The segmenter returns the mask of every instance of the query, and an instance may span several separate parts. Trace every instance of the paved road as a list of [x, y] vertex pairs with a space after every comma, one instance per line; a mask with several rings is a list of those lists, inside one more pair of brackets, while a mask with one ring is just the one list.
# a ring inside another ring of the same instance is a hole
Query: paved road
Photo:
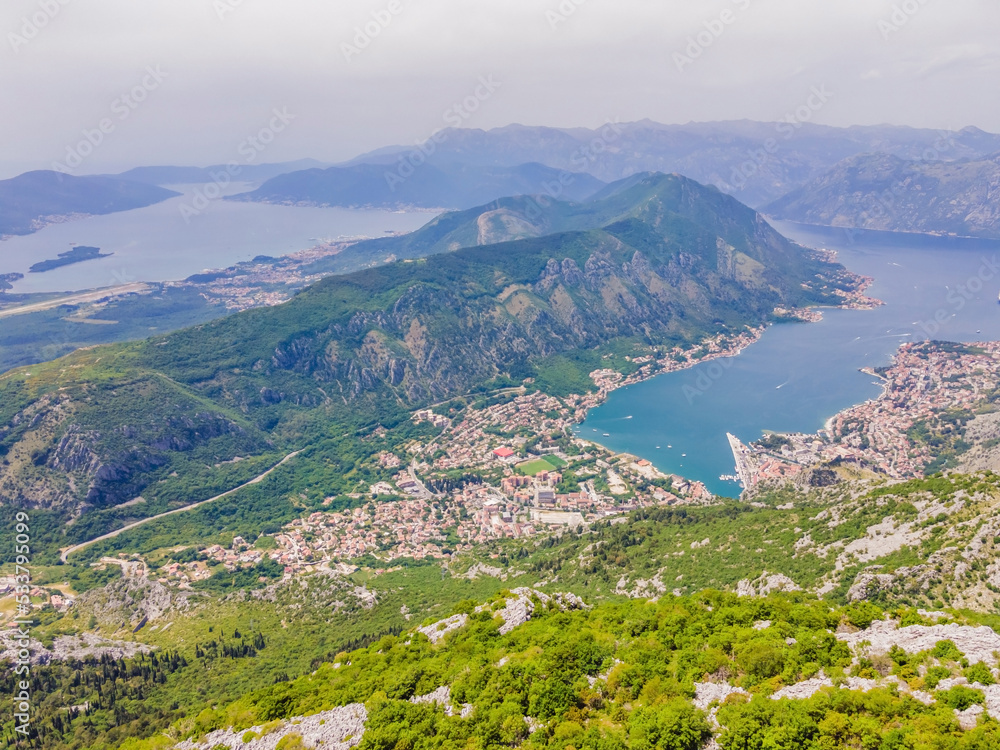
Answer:
[[64, 305], [73, 305], [96, 301], [105, 298], [134, 293], [140, 293], [148, 290], [149, 286], [144, 283], [131, 283], [129, 284], [94, 291], [78, 293], [72, 295], [55, 298], [41, 302], [0, 310], [0, 318], [32, 313], [51, 309]]
[[419, 493], [418, 496], [424, 499], [434, 499], [435, 495], [429, 491], [424, 483], [417, 476], [413, 465], [411, 464], [408, 468], [408, 472], [411, 480], [417, 484]]
[[65, 563], [70, 555], [100, 541], [112, 538], [145, 524], [167, 516], [189, 511], [235, 493], [242, 489], [260, 482], [277, 469], [303, 451], [299, 450], [289, 454], [272, 467], [260, 475], [239, 486], [221, 494], [203, 501], [156, 515], [127, 525], [121, 528], [83, 543], [61, 550], [61, 560]]

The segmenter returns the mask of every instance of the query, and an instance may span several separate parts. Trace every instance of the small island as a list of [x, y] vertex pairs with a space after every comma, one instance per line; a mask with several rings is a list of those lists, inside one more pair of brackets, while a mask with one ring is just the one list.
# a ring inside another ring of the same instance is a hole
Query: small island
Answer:
[[23, 274], [19, 273], [7, 273], [5, 274], [0, 274], [0, 293], [7, 291], [13, 288], [12, 283], [13, 282], [20, 280], [24, 278]]
[[31, 266], [29, 270], [30, 273], [41, 273], [53, 270], [68, 265], [99, 258], [109, 257], [113, 253], [104, 254], [100, 253], [100, 248], [80, 245], [75, 247], [70, 250], [59, 254], [58, 258], [42, 261]]

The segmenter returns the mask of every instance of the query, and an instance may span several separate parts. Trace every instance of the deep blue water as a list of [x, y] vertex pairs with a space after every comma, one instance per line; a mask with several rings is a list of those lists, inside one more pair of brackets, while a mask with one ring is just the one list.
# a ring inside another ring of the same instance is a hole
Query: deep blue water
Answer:
[[887, 364], [901, 343], [931, 338], [955, 341], [1000, 340], [1000, 242], [825, 229], [776, 222], [779, 231], [804, 245], [837, 250], [844, 266], [876, 279], [869, 293], [887, 303], [874, 311], [826, 310], [824, 321], [814, 324], [784, 324], [771, 327], [760, 340], [737, 357], [706, 363], [680, 372], [668, 374], [613, 392], [606, 403], [592, 411], [577, 433], [612, 449], [648, 458], [659, 469], [702, 481], [716, 494], [738, 496], [739, 485], [718, 478], [736, 471], [725, 433], [731, 432], [746, 442], [758, 439], [765, 430], [814, 432], [839, 411], [877, 396], [882, 389], [875, 378], [860, 372], [860, 368]]

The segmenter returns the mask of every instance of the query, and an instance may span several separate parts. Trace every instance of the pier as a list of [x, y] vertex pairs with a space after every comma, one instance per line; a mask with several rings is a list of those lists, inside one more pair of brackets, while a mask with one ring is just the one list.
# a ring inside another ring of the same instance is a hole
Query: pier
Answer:
[[727, 433], [727, 438], [731, 447], [735, 461], [737, 475], [744, 489], [749, 489], [752, 485], [753, 473], [749, 459], [750, 451], [739, 439], [730, 433]]

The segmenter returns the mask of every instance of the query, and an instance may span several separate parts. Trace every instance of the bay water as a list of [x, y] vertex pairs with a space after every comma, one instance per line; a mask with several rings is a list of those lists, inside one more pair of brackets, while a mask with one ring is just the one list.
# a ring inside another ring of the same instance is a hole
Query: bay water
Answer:
[[815, 433], [835, 413], [881, 394], [879, 379], [861, 372], [861, 368], [888, 365], [901, 343], [931, 339], [966, 342], [1000, 339], [1000, 241], [936, 237], [894, 233], [848, 231], [775, 222], [777, 230], [803, 245], [838, 251], [838, 260], [851, 270], [876, 279], [868, 293], [887, 304], [872, 311], [826, 310], [820, 323], [781, 324], [770, 327], [758, 342], [735, 357], [709, 362], [617, 390], [576, 429], [578, 435], [614, 450], [646, 458], [662, 471], [702, 481], [717, 495], [739, 496], [739, 485], [719, 478], [736, 472], [726, 433], [731, 432], [746, 443], [760, 438], [766, 431]]
[[[276, 257], [313, 247], [322, 241], [361, 236], [378, 237], [388, 232], [410, 232], [433, 220], [436, 212], [397, 212], [378, 210], [286, 206], [214, 200], [193, 214], [191, 208], [202, 204], [195, 202], [204, 185], [169, 186], [182, 195], [149, 207], [50, 225], [33, 234], [0, 240], [0, 274], [19, 272], [26, 278], [13, 283], [13, 293], [63, 292], [105, 287], [132, 282], [181, 280], [202, 271], [223, 268], [264, 255]], [[75, 245], [95, 246], [110, 257], [86, 261], [42, 273], [28, 273], [31, 264], [55, 258]], [[246, 191], [251, 185], [233, 184], [224, 193], [229, 194]]]

